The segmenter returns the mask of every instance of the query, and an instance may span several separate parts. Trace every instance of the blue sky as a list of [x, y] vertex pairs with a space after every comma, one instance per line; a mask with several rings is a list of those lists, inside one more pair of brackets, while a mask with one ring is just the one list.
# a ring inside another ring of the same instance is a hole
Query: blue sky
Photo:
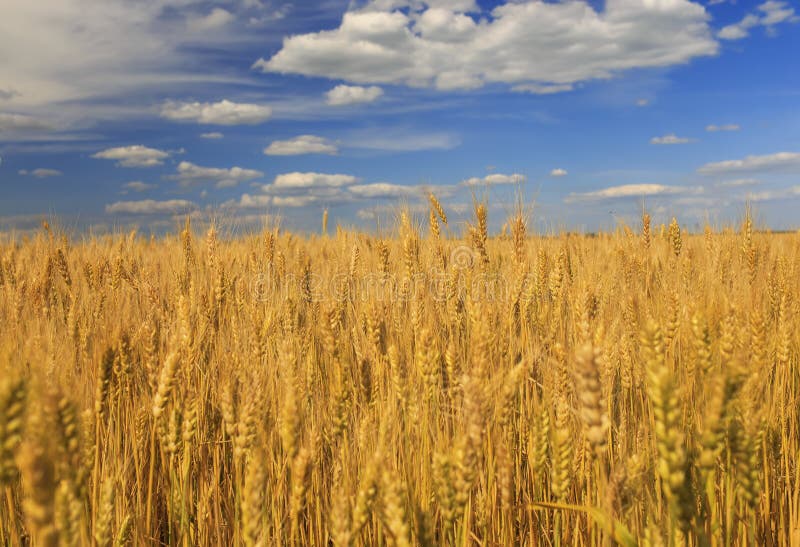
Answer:
[[57, 216], [65, 226], [76, 228], [170, 230], [188, 213], [199, 219], [219, 218], [241, 227], [257, 225], [269, 214], [294, 230], [316, 231], [325, 208], [336, 223], [367, 228], [390, 224], [400, 202], [422, 212], [428, 190], [438, 195], [454, 218], [467, 215], [474, 195], [490, 197], [493, 226], [500, 227], [520, 191], [533, 204], [531, 222], [536, 229], [599, 229], [636, 221], [643, 201], [659, 222], [674, 216], [689, 227], [736, 222], [750, 200], [761, 222], [776, 228], [800, 228], [800, 69], [800, 10], [795, 2], [652, 0], [567, 1], [383, 0], [296, 2], [257, 0], [200, 1], [196, 0], [64, 0], [58, 3], [5, 0], [0, 35], [0, 230], [34, 228], [44, 216]]

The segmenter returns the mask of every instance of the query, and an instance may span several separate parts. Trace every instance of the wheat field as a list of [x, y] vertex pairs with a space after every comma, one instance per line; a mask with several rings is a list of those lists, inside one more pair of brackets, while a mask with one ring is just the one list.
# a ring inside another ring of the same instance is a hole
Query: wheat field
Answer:
[[446, 209], [431, 195], [429, 217], [420, 220], [399, 209], [395, 228], [381, 235], [342, 230], [302, 237], [269, 225], [259, 234], [226, 237], [214, 225], [156, 239], [133, 233], [70, 239], [46, 225], [34, 235], [0, 241], [0, 545], [399, 545], [800, 545], [800, 423], [799, 308], [800, 234], [757, 231], [748, 212], [738, 226], [691, 235], [675, 222], [655, 227], [645, 213], [639, 225], [593, 235], [533, 235], [521, 210], [508, 218], [502, 234], [489, 236], [486, 203], [477, 202], [468, 225], [447, 224]]

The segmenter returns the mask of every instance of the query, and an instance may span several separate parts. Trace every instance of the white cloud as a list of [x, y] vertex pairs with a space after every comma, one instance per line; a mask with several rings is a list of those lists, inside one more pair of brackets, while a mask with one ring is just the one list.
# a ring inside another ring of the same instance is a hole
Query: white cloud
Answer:
[[327, 104], [334, 106], [341, 106], [374, 102], [383, 95], [383, 90], [379, 87], [375, 86], [367, 87], [357, 86], [339, 85], [327, 92]]
[[302, 195], [278, 196], [280, 195], [261, 195], [243, 194], [238, 202], [231, 202], [230, 204], [241, 209], [261, 209], [271, 207], [278, 207], [298, 208], [307, 206], [318, 202], [323, 199], [329, 198], [338, 199], [335, 194], [329, 195], [323, 194], [319, 195], [315, 193], [307, 193]]
[[243, 194], [240, 199], [238, 206], [241, 208], [249, 209], [269, 207], [272, 203], [272, 196], [266, 195], [259, 195]]
[[715, 186], [720, 187], [737, 187], [757, 185], [763, 183], [760, 180], [752, 178], [743, 178], [741, 179], [737, 179], [720, 182], [715, 184]]
[[470, 89], [497, 82], [520, 86], [534, 86], [530, 90], [556, 90], [547, 86], [568, 86], [586, 80], [611, 77], [622, 71], [639, 68], [668, 66], [685, 63], [696, 57], [716, 54], [718, 48], [707, 23], [709, 17], [702, 5], [686, 0], [607, 0], [604, 11], [596, 11], [587, 1], [543, 2], [536, 0], [514, 0], [497, 7], [479, 21], [459, 13], [445, 1], [420, 12], [391, 11], [398, 2], [378, 2], [369, 4], [366, 9], [348, 11], [337, 29], [292, 36], [284, 40], [282, 49], [269, 60], [261, 59], [254, 66], [267, 72], [290, 73], [339, 79], [358, 84], [396, 84], [443, 89]]
[[758, 6], [756, 12], [746, 15], [740, 22], [723, 27], [717, 34], [717, 37], [724, 40], [739, 40], [749, 36], [749, 31], [756, 27], [766, 27], [768, 32], [774, 32], [774, 26], [778, 24], [789, 22], [797, 22], [800, 18], [796, 13], [794, 7], [790, 6], [787, 2], [774, 0], [769, 0]]
[[298, 207], [304, 207], [319, 201], [319, 197], [314, 195], [304, 195], [300, 196], [274, 196], [272, 201], [274, 206], [279, 207], [289, 207], [293, 208]]
[[784, 1], [769, 0], [759, 6], [758, 8], [763, 14], [761, 25], [768, 26], [784, 22], [797, 22], [798, 20], [794, 8]]
[[520, 92], [524, 92], [543, 95], [549, 94], [553, 94], [570, 91], [574, 89], [573, 84], [546, 84], [530, 83], [528, 84], [524, 84], [513, 86], [511, 91]]
[[474, 177], [465, 180], [461, 182], [461, 185], [466, 186], [479, 186], [484, 185], [488, 186], [516, 184], [524, 183], [527, 179], [524, 175], [518, 174], [507, 175], [503, 174], [492, 174], [482, 178]]
[[142, 192], [151, 189], [156, 188], [156, 185], [152, 184], [145, 183], [140, 181], [134, 181], [124, 184], [123, 187], [124, 189], [133, 191], [138, 192]]
[[698, 170], [699, 173], [709, 175], [718, 175], [741, 172], [760, 172], [767, 171], [788, 170], [794, 172], [800, 172], [800, 152], [782, 152], [768, 155], [754, 155], [748, 156], [742, 159], [724, 161], [711, 163], [701, 166]]
[[39, 131], [52, 129], [51, 125], [44, 121], [28, 115], [14, 114], [0, 112], [0, 132], [6, 132], [19, 131], [23, 132], [30, 131]]
[[780, 199], [790, 199], [800, 197], [800, 186], [795, 186], [787, 189], [777, 190], [770, 190], [759, 192], [749, 192], [744, 196], [744, 200], [756, 202], [769, 201]]
[[553, 169], [550, 173], [550, 176], [555, 177], [563, 177], [567, 175], [568, 173], [565, 169], [559, 168], [555, 168], [557, 169]]
[[419, 186], [406, 186], [383, 182], [351, 186], [347, 190], [359, 198], [373, 199], [371, 198], [389, 198], [408, 197], [418, 195], [424, 195], [422, 188]]
[[649, 105], [650, 103], [651, 102], [647, 99], [645, 98], [641, 98], [636, 100], [636, 106], [641, 107], [645, 107]]
[[302, 135], [286, 141], [274, 141], [268, 147], [264, 149], [264, 154], [275, 156], [288, 156], [310, 154], [322, 154], [335, 155], [339, 152], [336, 144], [322, 137], [311, 135]]
[[20, 170], [19, 173], [21, 175], [28, 176], [32, 176], [38, 178], [45, 178], [57, 176], [61, 176], [62, 172], [58, 170], [45, 168], [38, 168], [31, 171], [25, 170]]
[[691, 142], [690, 138], [679, 137], [674, 134], [669, 134], [659, 137], [653, 137], [650, 141], [651, 144], [660, 145], [668, 145], [685, 144]]
[[711, 132], [719, 132], [734, 131], [738, 131], [741, 127], [737, 124], [726, 124], [718, 125], [713, 124], [705, 126], [706, 131]]
[[439, 41], [450, 43], [462, 43], [471, 39], [476, 27], [476, 23], [471, 17], [453, 10], [450, 6], [444, 5], [440, 7], [432, 6], [421, 13], [414, 23], [413, 30], [423, 36], [436, 36]]
[[180, 186], [187, 187], [198, 184], [210, 183], [214, 183], [217, 188], [224, 188], [236, 186], [240, 183], [253, 180], [263, 176], [263, 172], [256, 170], [233, 167], [228, 169], [222, 168], [202, 167], [186, 161], [182, 161], [178, 166], [176, 175], [171, 176], [170, 178], [179, 182]]
[[173, 121], [192, 122], [203, 124], [233, 126], [234, 125], [254, 125], [262, 123], [272, 116], [272, 111], [270, 107], [256, 104], [236, 103], [225, 99], [215, 103], [187, 102], [179, 102], [171, 101], [164, 104], [161, 110], [161, 117]]
[[745, 17], [741, 22], [723, 27], [717, 34], [718, 38], [725, 40], [737, 40], [745, 38], [749, 35], [749, 29], [759, 25], [759, 19], [757, 16], [750, 14]]
[[693, 188], [670, 186], [658, 184], [629, 184], [610, 187], [594, 191], [582, 193], [571, 193], [565, 198], [565, 202], [586, 201], [648, 196], [661, 195], [677, 194], [689, 192], [699, 192], [700, 188]]
[[117, 165], [123, 167], [152, 167], [164, 164], [163, 160], [169, 157], [169, 153], [161, 150], [151, 148], [141, 145], [130, 145], [132, 146], [117, 147], [104, 150], [93, 155], [92, 157], [98, 159], [117, 160]]
[[23, 0], [3, 0], [0, 21], [0, 51], [13, 53], [4, 57], [0, 67], [0, 86], [13, 82], [15, 94], [9, 101], [22, 111], [44, 111], [86, 123], [86, 117], [100, 109], [117, 117], [128, 115], [133, 103], [115, 104], [112, 109], [96, 98], [123, 97], [144, 90], [178, 92], [189, 91], [210, 82], [231, 81], [231, 77], [210, 69], [196, 46], [200, 44], [208, 51], [230, 51], [241, 46], [244, 40], [264, 39], [253, 34], [247, 35], [233, 25], [219, 25], [225, 14], [216, 10], [209, 13], [202, 33], [191, 27], [200, 20], [193, 16], [201, 5], [193, 0], [61, 0], [50, 2]]
[[62, 172], [58, 170], [45, 168], [37, 168], [32, 171], [31, 175], [37, 178], [45, 178], [57, 176], [61, 176]]
[[206, 133], [202, 133], [200, 136], [204, 139], [208, 139], [213, 140], [217, 139], [221, 139], [225, 136], [220, 132], [210, 132]]
[[146, 215], [189, 212], [197, 209], [196, 204], [186, 200], [181, 200], [176, 200], [158, 201], [152, 200], [130, 201], [121, 201], [106, 205], [105, 210], [107, 214], [123, 214]]
[[[260, 0], [244, 0], [243, 3], [246, 7], [259, 9], [262, 13], [261, 15], [251, 16], [248, 20], [248, 25], [252, 27], [261, 27], [274, 22], [284, 19], [292, 10], [294, 6], [290, 3], [286, 3], [277, 7], [276, 9], [272, 9], [271, 3], [264, 3]], [[266, 8], [270, 9], [264, 13]]]
[[228, 11], [224, 9], [217, 7], [206, 15], [190, 18], [188, 22], [188, 26], [190, 30], [196, 32], [213, 30], [224, 26], [232, 22], [236, 17]]
[[280, 189], [293, 189], [348, 186], [358, 182], [358, 178], [350, 175], [338, 174], [326, 174], [311, 172], [294, 172], [279, 175], [275, 178], [273, 184], [265, 186], [265, 190]]
[[401, 129], [381, 128], [377, 130], [364, 130], [353, 133], [344, 139], [344, 146], [365, 150], [397, 152], [410, 152], [428, 150], [452, 150], [461, 144], [460, 136], [446, 133], [415, 133]]

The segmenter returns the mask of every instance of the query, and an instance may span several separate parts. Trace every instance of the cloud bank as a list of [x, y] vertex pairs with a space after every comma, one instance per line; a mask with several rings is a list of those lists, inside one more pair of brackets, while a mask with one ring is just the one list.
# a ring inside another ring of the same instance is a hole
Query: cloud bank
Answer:
[[697, 172], [707, 175], [719, 175], [732, 173], [751, 172], [782, 171], [800, 172], [800, 152], [780, 152], [775, 154], [763, 155], [751, 155], [741, 159], [731, 160], [709, 163], [700, 167]]
[[333, 106], [342, 106], [374, 102], [383, 95], [383, 91], [380, 87], [374, 86], [367, 87], [357, 86], [339, 85], [332, 89], [326, 93], [327, 104]]
[[[718, 46], [708, 25], [709, 16], [702, 5], [686, 0], [607, 0], [604, 11], [597, 11], [585, 1], [549, 3], [534, 0], [506, 2], [477, 20], [448, 2], [427, 2], [427, 8], [420, 2], [396, 2], [379, 0], [345, 14], [338, 28], [292, 36], [284, 40], [282, 49], [269, 59], [261, 59], [253, 66], [265, 72], [318, 76], [360, 84], [395, 84], [444, 90], [478, 88], [491, 83], [512, 84], [520, 91], [545, 92], [568, 90], [575, 83], [595, 79], [609, 78], [620, 72], [632, 69], [683, 64], [697, 57], [717, 54]], [[391, 10], [409, 5], [413, 8], [407, 12]]]
[[130, 145], [132, 146], [117, 147], [104, 150], [93, 155], [92, 157], [97, 159], [116, 160], [117, 166], [124, 167], [155, 167], [163, 164], [163, 160], [169, 157], [169, 153], [161, 150], [147, 147], [143, 145]]
[[274, 141], [268, 147], [264, 149], [264, 154], [272, 156], [290, 156], [310, 154], [318, 154], [335, 155], [339, 152], [337, 145], [325, 138], [313, 135], [302, 135], [292, 139], [281, 141]]
[[657, 184], [628, 184], [609, 187], [593, 191], [581, 193], [570, 193], [564, 200], [568, 203], [582, 201], [604, 200], [613, 199], [635, 197], [665, 195], [698, 192], [700, 188], [691, 188], [676, 186], [672, 186]]
[[202, 167], [187, 161], [182, 161], [177, 168], [177, 174], [170, 177], [172, 179], [177, 181], [181, 187], [188, 187], [200, 184], [208, 183], [212, 183], [218, 188], [226, 188], [235, 186], [243, 182], [254, 180], [263, 176], [263, 172], [257, 170], [240, 168], [241, 167], [224, 168]]
[[197, 205], [192, 202], [185, 200], [169, 200], [165, 201], [147, 200], [139, 201], [121, 201], [110, 204], [105, 207], [106, 214], [156, 215], [159, 214], [189, 212], [197, 209]]
[[245, 103], [236, 103], [226, 99], [216, 103], [186, 102], [168, 102], [161, 108], [161, 117], [169, 120], [183, 122], [192, 122], [201, 124], [231, 126], [238, 125], [257, 125], [269, 119], [272, 115], [272, 109], [267, 106]]

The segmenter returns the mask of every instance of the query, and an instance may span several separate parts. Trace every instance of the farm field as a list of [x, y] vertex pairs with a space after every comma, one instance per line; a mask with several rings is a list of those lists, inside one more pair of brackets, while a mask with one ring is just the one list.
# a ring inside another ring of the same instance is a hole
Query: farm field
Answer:
[[383, 235], [344, 231], [302, 237], [269, 225], [259, 234], [228, 237], [220, 229], [190, 226], [158, 240], [134, 233], [70, 239], [47, 225], [33, 235], [0, 243], [0, 545], [528, 545], [800, 545], [800, 365], [799, 360], [800, 234], [757, 231], [748, 213], [738, 226], [691, 235], [675, 222], [657, 226], [644, 214], [640, 225], [592, 235], [531, 233], [522, 214], [511, 215], [501, 235], [489, 236], [486, 204], [477, 202], [468, 226], [448, 225], [445, 207], [431, 196], [429, 217], [415, 218], [405, 211]]

